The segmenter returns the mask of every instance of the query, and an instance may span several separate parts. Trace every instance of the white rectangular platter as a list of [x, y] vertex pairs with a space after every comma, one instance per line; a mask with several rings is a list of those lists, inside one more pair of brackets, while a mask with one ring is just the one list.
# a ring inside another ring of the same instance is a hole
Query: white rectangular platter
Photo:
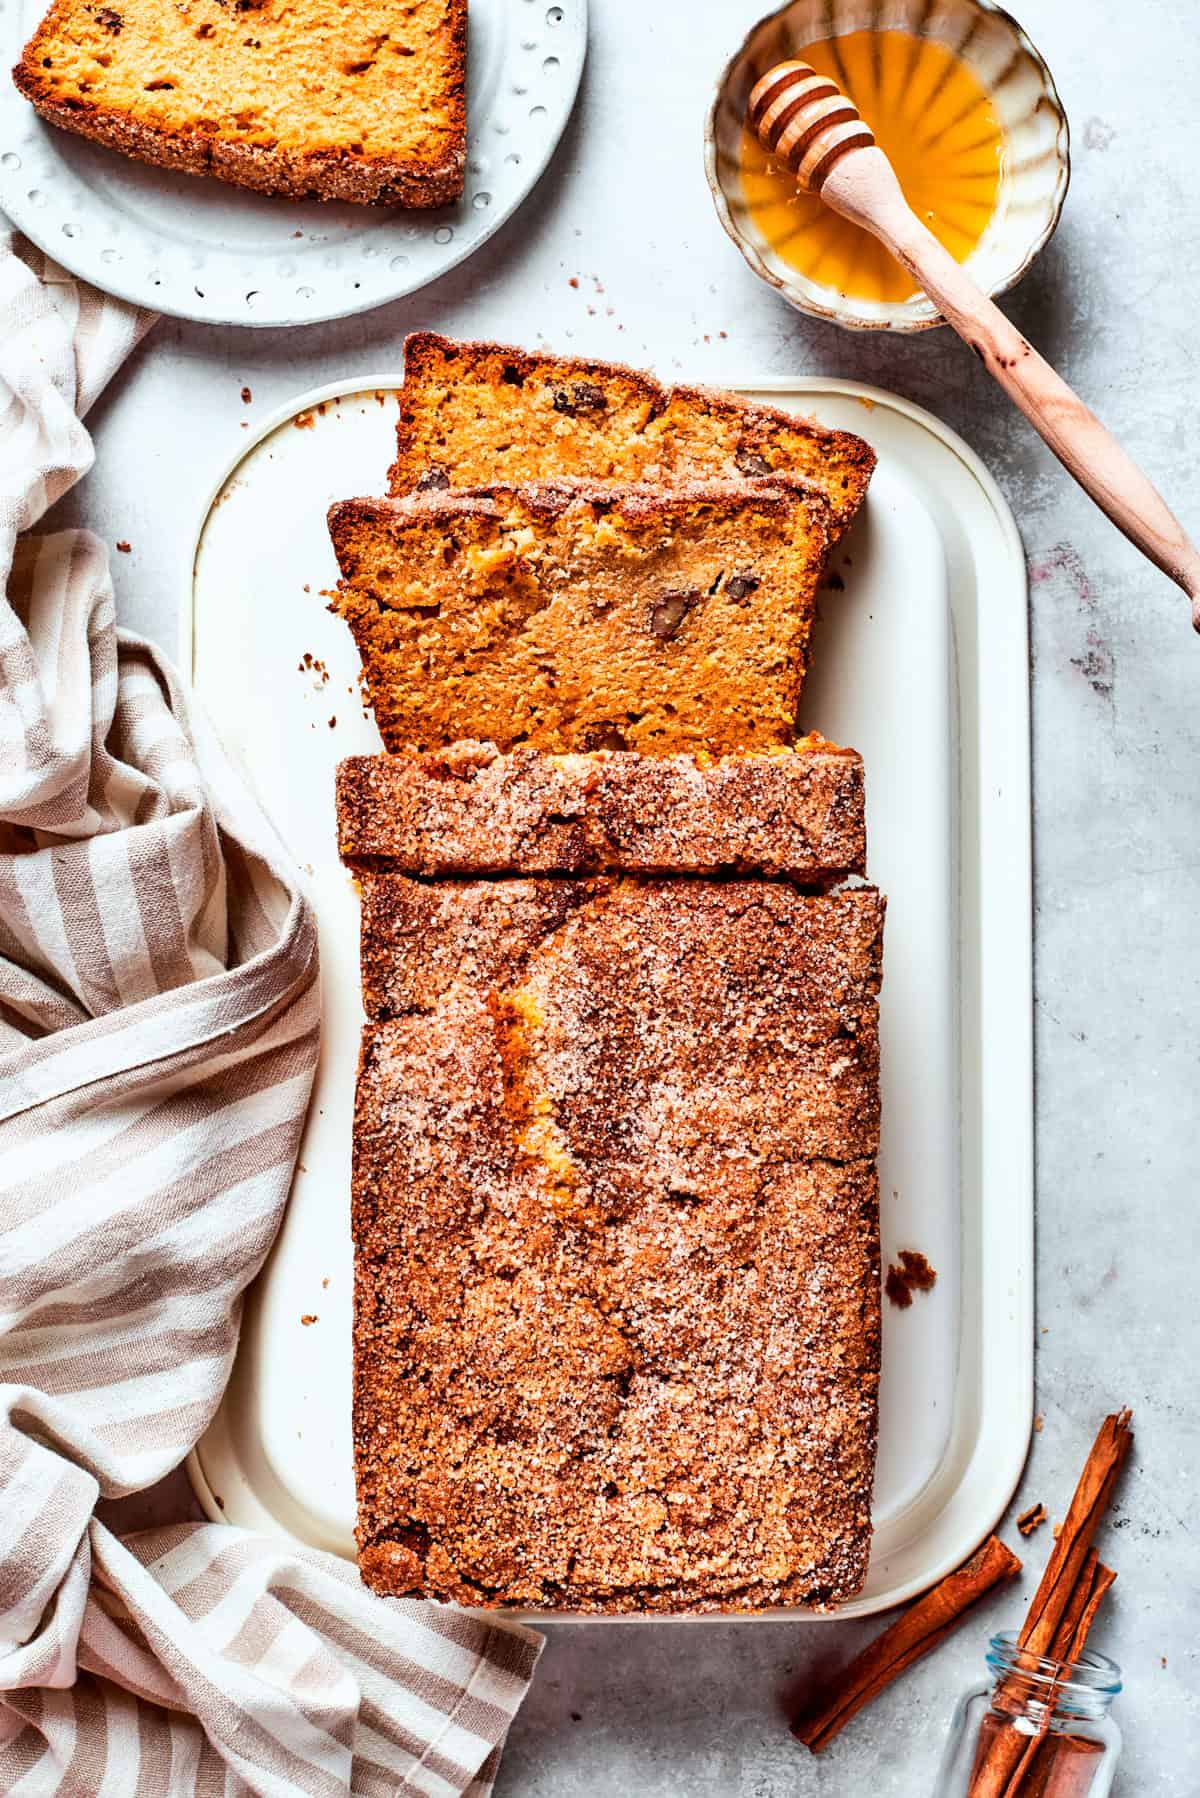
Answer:
[[[965, 445], [930, 415], [893, 396], [849, 382], [814, 379], [747, 386], [743, 392], [867, 436], [881, 458], [865, 508], [832, 560], [800, 722], [862, 752], [867, 770], [869, 870], [889, 898], [881, 1015], [884, 1129], [880, 1163], [884, 1267], [902, 1248], [920, 1250], [939, 1272], [935, 1288], [902, 1311], [886, 1304], [874, 1548], [866, 1589], [841, 1615], [880, 1611], [920, 1591], [967, 1557], [1006, 1506], [1024, 1462], [1032, 1414], [1032, 1034], [1029, 740], [1025, 564], [1015, 524], [993, 480]], [[224, 1402], [189, 1463], [194, 1486], [208, 1515], [352, 1556], [354, 1509], [350, 1413], [352, 1252], [348, 1226], [352, 1103], [359, 1028], [357, 898], [335, 854], [333, 776], [340, 757], [380, 747], [358, 696], [356, 651], [321, 595], [337, 578], [323, 518], [334, 498], [382, 491], [393, 447], [395, 376], [306, 396], [245, 445], [206, 512], [186, 582], [184, 642], [197, 695], [307, 878], [320, 925], [324, 1026], [318, 1082], [284, 1226], [264, 1271], [248, 1296], [240, 1348]]]

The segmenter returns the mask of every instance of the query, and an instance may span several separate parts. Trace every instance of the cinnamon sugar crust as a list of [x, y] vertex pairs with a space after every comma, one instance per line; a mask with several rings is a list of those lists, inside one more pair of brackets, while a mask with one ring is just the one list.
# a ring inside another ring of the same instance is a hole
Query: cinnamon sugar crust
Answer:
[[869, 1547], [879, 1353], [877, 1004], [884, 902], [870, 887], [822, 896], [759, 880], [516, 879], [433, 883], [367, 868], [363, 877], [366, 1024], [356, 1110], [353, 1224], [356, 1248], [355, 1435], [361, 1571], [374, 1589], [489, 1604], [605, 1611], [755, 1608], [782, 1603], [834, 1605], [860, 1589]]
[[810, 737], [779, 753], [718, 758], [702, 755], [647, 756], [632, 751], [558, 755], [522, 748], [503, 756], [493, 744], [460, 743], [442, 751], [348, 758], [338, 769], [339, 853], [349, 862], [384, 857], [395, 870], [425, 875], [601, 872], [711, 874], [752, 870], [821, 886], [865, 870], [863, 771], [858, 755]]

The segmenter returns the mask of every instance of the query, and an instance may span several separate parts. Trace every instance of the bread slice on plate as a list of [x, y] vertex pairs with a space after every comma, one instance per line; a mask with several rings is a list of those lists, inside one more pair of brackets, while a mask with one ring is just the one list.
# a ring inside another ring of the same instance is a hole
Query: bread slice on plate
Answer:
[[139, 160], [288, 197], [430, 208], [453, 200], [462, 193], [466, 142], [467, 0], [359, 0], [332, 6], [308, 0], [56, 0], [13, 70], [15, 83], [46, 120]]
[[352, 499], [331, 508], [330, 530], [342, 577], [334, 608], [348, 621], [363, 662], [364, 682], [387, 749], [432, 749], [463, 739], [552, 750], [635, 749], [657, 754], [693, 749], [724, 753], [790, 742], [807, 659], [816, 588], [827, 548], [829, 507], [823, 495], [802, 484], [693, 482], [670, 490], [563, 483], [466, 493], [429, 493], [405, 499]]
[[458, 342], [428, 332], [407, 338], [398, 430], [398, 455], [390, 474], [393, 493], [572, 477], [603, 481], [672, 484], [691, 478], [742, 480], [792, 474], [812, 481], [828, 497], [834, 539], [845, 531], [862, 502], [877, 458], [868, 443], [850, 432], [829, 430], [810, 419], [701, 387], [664, 387], [650, 376], [615, 364], [520, 350], [490, 343]]

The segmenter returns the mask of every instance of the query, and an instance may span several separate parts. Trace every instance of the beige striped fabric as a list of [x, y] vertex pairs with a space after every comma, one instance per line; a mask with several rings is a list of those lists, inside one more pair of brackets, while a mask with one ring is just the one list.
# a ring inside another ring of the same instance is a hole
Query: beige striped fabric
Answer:
[[183, 1525], [119, 1539], [94, 1516], [96, 1501], [144, 1489], [178, 1464], [211, 1418], [231, 1368], [243, 1290], [261, 1264], [281, 1219], [314, 1070], [319, 1026], [315, 925], [271, 830], [236, 783], [172, 672], [146, 643], [117, 630], [105, 548], [86, 531], [29, 535], [43, 512], [92, 462], [81, 415], [152, 320], [73, 281], [18, 239], [0, 233], [0, 830], [0, 1790], [10, 1798], [229, 1798], [244, 1794], [485, 1796], [540, 1647], [533, 1633], [365, 1592], [350, 1564], [219, 1525]]

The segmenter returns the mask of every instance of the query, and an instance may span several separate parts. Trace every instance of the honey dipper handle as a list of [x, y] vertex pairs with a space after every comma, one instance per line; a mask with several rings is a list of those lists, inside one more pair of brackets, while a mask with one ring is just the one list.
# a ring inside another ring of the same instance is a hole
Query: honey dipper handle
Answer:
[[888, 160], [876, 147], [847, 153], [827, 174], [820, 188], [821, 198], [836, 211], [875, 234], [913, 276], [958, 334], [972, 347], [1076, 481], [1139, 550], [1182, 588], [1192, 601], [1192, 626], [1200, 632], [1200, 554], [1151, 482], [1101, 422], [991, 300], [978, 287], [910, 209]]

